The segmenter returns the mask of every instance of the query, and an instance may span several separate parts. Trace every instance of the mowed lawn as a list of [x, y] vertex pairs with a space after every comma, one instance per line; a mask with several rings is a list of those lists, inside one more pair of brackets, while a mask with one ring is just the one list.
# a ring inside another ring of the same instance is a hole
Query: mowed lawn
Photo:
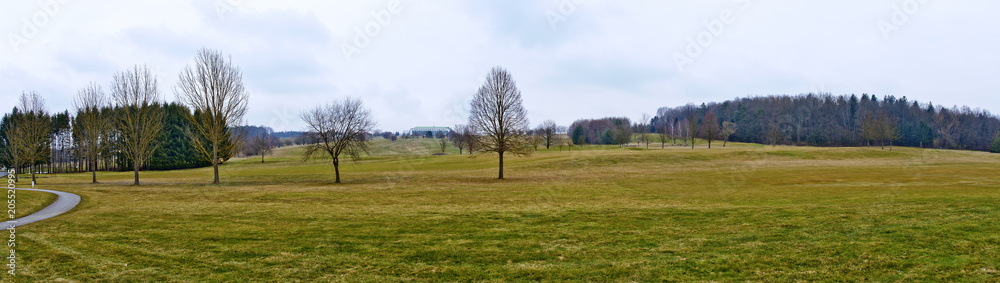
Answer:
[[211, 168], [140, 174], [144, 185], [130, 187], [131, 173], [98, 173], [102, 184], [91, 185], [87, 174], [63, 175], [42, 179], [38, 187], [76, 193], [84, 197], [80, 206], [67, 214], [18, 229], [18, 276], [3, 275], [2, 281], [434, 281], [742, 281], [746, 280], [897, 281], [992, 281], [1000, 277], [1000, 155], [977, 152], [915, 149], [772, 147], [740, 144], [726, 148], [714, 143], [712, 149], [674, 147], [637, 150], [590, 146], [572, 151], [544, 150], [527, 157], [507, 158], [506, 180], [496, 180], [496, 157], [456, 155], [433, 156], [433, 140], [377, 141], [371, 157], [342, 167], [343, 184], [333, 184], [333, 168], [329, 160], [301, 161], [301, 148], [278, 149], [276, 157], [236, 159], [221, 167], [223, 185], [211, 185]]

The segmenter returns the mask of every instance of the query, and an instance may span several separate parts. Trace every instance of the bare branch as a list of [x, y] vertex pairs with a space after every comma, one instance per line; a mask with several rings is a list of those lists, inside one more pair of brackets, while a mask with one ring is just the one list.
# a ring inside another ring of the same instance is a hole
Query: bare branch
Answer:
[[187, 65], [180, 75], [174, 90], [178, 100], [196, 112], [185, 117], [191, 122], [193, 130], [188, 132], [193, 145], [206, 159], [210, 160], [214, 168], [214, 183], [219, 184], [218, 166], [225, 157], [232, 156], [238, 149], [245, 137], [245, 132], [236, 130], [242, 123], [247, 110], [249, 95], [245, 88], [240, 68], [233, 64], [230, 58], [226, 58], [218, 51], [207, 49], [200, 49], [193, 65]]

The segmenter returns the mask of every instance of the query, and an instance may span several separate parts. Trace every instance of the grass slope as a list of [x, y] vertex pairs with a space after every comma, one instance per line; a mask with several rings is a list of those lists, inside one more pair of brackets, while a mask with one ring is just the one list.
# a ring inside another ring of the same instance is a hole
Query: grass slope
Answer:
[[301, 160], [301, 147], [280, 149], [262, 165], [259, 158], [235, 160], [221, 168], [223, 185], [211, 185], [211, 169], [142, 173], [143, 186], [129, 186], [130, 173], [100, 173], [101, 185], [88, 184], [88, 175], [61, 175], [46, 180], [45, 188], [79, 193], [84, 200], [74, 212], [19, 230], [20, 275], [7, 281], [333, 281], [448, 281], [491, 280], [644, 281], [676, 280], [973, 281], [996, 280], [1000, 254], [1000, 179], [996, 178], [1000, 162], [997, 155], [975, 152], [899, 148], [892, 152], [860, 148], [767, 147], [738, 144], [725, 148], [631, 150], [592, 145], [573, 151], [546, 150], [524, 157], [507, 159], [506, 180], [495, 180], [496, 156], [430, 155], [436, 148], [431, 140], [403, 140], [393, 143], [378, 139], [370, 156], [341, 168], [345, 184], [334, 185], [329, 159]]

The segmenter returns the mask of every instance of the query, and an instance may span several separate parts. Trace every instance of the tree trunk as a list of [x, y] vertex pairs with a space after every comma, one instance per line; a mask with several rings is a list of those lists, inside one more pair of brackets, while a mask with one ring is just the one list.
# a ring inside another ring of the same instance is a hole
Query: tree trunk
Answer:
[[217, 162], [213, 167], [214, 167], [214, 179], [213, 184], [220, 184], [219, 175], [219, 170]]
[[727, 142], [727, 140], [724, 140], [724, 144], [723, 146], [725, 149]]
[[333, 163], [333, 164], [335, 168], [335, 183], [341, 183], [341, 180], [339, 172], [339, 163], [338, 159], [334, 158]]
[[503, 152], [500, 152], [499, 157], [499, 175], [498, 179], [504, 179], [503, 172]]
[[137, 161], [133, 161], [134, 180], [134, 185], [139, 185], [139, 162]]
[[92, 183], [98, 183], [96, 177], [96, 164], [97, 164], [96, 160], [91, 162], [93, 163], [93, 166], [90, 168], [92, 172]]
[[219, 184], [220, 182], [219, 178], [218, 161], [218, 154], [217, 145], [213, 143], [213, 148], [212, 161], [214, 169], [214, 179], [213, 184]]

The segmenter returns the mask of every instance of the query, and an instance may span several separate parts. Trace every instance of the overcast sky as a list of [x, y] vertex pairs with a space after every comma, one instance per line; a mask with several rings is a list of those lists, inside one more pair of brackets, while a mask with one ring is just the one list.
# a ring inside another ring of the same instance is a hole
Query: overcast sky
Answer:
[[175, 101], [173, 87], [179, 71], [192, 60], [200, 47], [221, 50], [242, 68], [251, 98], [247, 123], [282, 130], [303, 130], [299, 111], [347, 96], [358, 97], [371, 108], [382, 130], [402, 131], [414, 126], [448, 126], [466, 121], [469, 101], [491, 67], [500, 65], [510, 71], [519, 85], [532, 125], [551, 118], [563, 126], [581, 118], [654, 114], [658, 107], [727, 100], [741, 96], [818, 92], [893, 95], [947, 106], [966, 105], [1000, 114], [1000, 1], [866, 0], [834, 1], [609, 1], [587, 0], [485, 1], [274, 1], [252, 0], [187, 1], [115, 1], [47, 0], [39, 1], [3, 1], [0, 16], [0, 107], [7, 112], [21, 91], [37, 91], [46, 98], [49, 111], [71, 110], [73, 94], [92, 80], [106, 86], [115, 72], [143, 63], [156, 71], [164, 101]]

